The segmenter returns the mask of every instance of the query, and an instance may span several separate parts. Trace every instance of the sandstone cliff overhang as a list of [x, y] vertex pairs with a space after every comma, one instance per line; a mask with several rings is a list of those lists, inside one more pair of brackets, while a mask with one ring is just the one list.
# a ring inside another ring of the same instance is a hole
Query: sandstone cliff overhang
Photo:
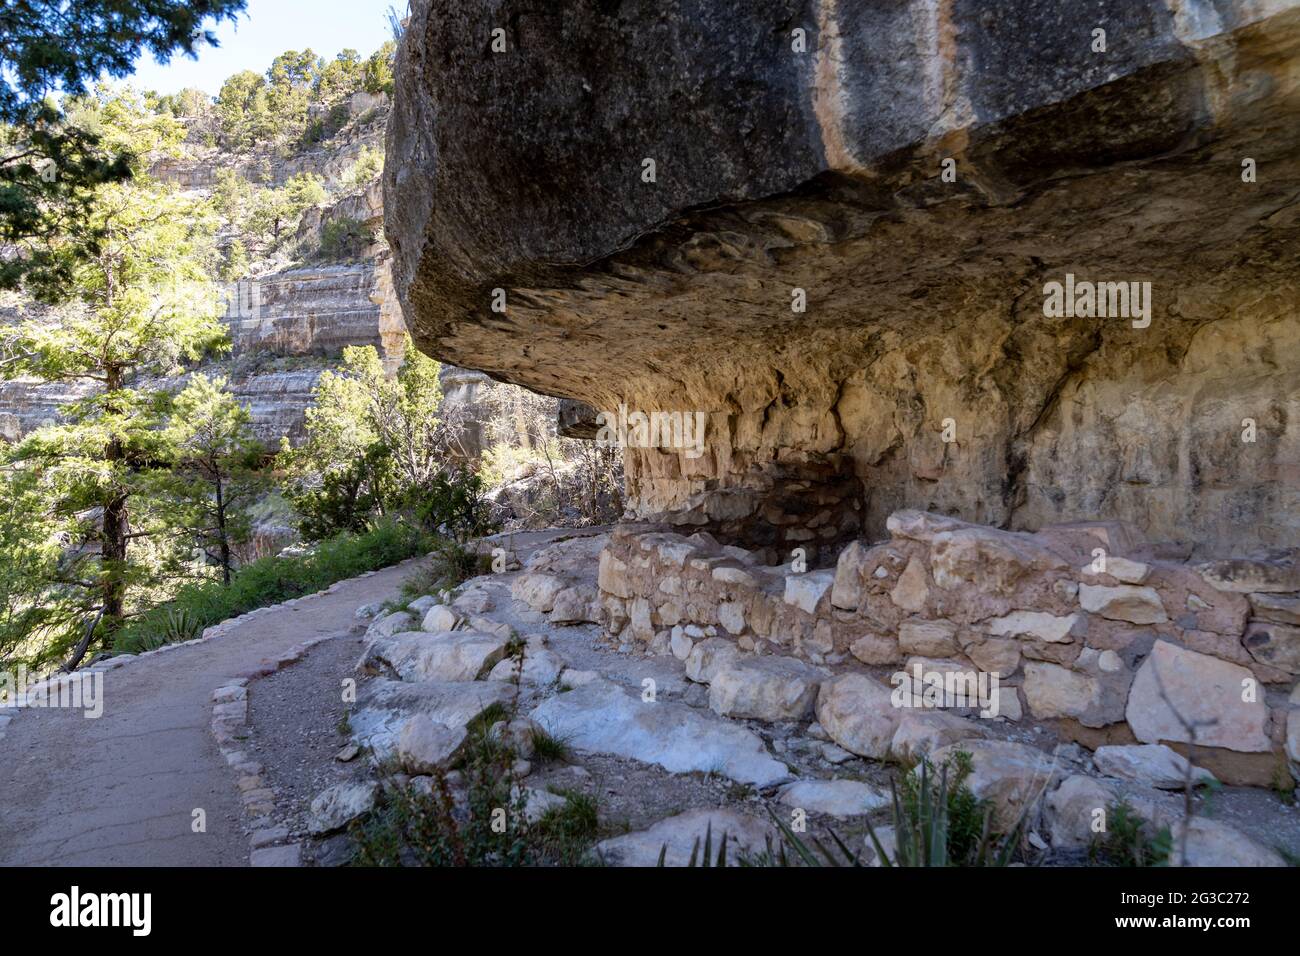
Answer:
[[[1295, 543], [1300, 534], [1300, 323], [1295, 312], [1300, 180], [1300, 4], [1293, 0], [1106, 0], [1085, 4], [1036, 0], [897, 0], [873, 3], [731, 0], [556, 4], [417, 1], [399, 55], [385, 176], [386, 223], [399, 297], [418, 345], [438, 358], [598, 408], [695, 409], [708, 416], [707, 454], [696, 459], [665, 449], [628, 450], [629, 497], [636, 511], [782, 545], [824, 510], [818, 542], [881, 532], [888, 512], [909, 505], [1014, 528], [1082, 518], [1121, 517], [1186, 546]], [[1045, 287], [1070, 275], [1082, 282], [1151, 283], [1150, 316], [1044, 316]], [[505, 313], [492, 311], [494, 289], [506, 291]]]

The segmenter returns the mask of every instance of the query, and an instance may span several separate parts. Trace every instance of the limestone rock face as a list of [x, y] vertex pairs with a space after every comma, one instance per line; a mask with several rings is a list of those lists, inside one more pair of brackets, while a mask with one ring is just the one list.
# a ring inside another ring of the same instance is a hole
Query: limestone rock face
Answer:
[[597, 678], [571, 691], [552, 697], [533, 710], [530, 716], [552, 735], [567, 740], [576, 749], [615, 754], [662, 766], [671, 772], [717, 771], [736, 781], [764, 787], [788, 779], [789, 769], [768, 754], [761, 739], [739, 725], [694, 710], [686, 705], [659, 700], [650, 703], [605, 679]]
[[[418, 346], [439, 358], [601, 410], [690, 410], [706, 423], [699, 447], [629, 447], [625, 466], [632, 512], [820, 557], [850, 538], [881, 539], [887, 514], [910, 505], [1014, 530], [1080, 519], [1117, 518], [1211, 558], [1251, 545], [1292, 545], [1300, 531], [1300, 488], [1293, 479], [1300, 424], [1300, 328], [1295, 320], [1299, 170], [1296, 65], [1300, 52], [1300, 3], [1229, 0], [1191, 7], [1157, 0], [1097, 0], [1090, 15], [1107, 26], [1108, 52], [1097, 54], [1050, 0], [1011, 0], [994, 10], [976, 3], [803, 4], [789, 0], [640, 0], [578, 7], [528, 0], [511, 5], [505, 54], [484, 52], [497, 6], [486, 1], [416, 0], [398, 58], [383, 189], [396, 288]], [[1118, 284], [1105, 293], [1120, 314], [1044, 314], [1045, 286], [1068, 278], [1097, 283], [1150, 283], [1150, 298], [1121, 307]], [[1242, 182], [1242, 159], [1255, 161], [1256, 181]], [[505, 312], [491, 311], [494, 288], [506, 292]], [[1246, 418], [1255, 422], [1256, 441], [1240, 438]], [[792, 49], [793, 29], [803, 29], [807, 49]]]

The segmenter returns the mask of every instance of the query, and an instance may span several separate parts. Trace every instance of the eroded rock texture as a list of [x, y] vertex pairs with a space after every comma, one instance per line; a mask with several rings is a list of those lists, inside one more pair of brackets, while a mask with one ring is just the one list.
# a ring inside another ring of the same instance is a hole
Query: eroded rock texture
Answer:
[[[907, 505], [1019, 530], [1070, 519], [1125, 518], [1153, 539], [1205, 554], [1297, 541], [1300, 521], [1300, 320], [1296, 319], [1300, 112], [1300, 5], [1292, 0], [1102, 0], [1084, 5], [1038, 0], [752, 0], [488, 3], [417, 0], [401, 52], [385, 174], [386, 220], [398, 293], [419, 346], [442, 359], [601, 409], [700, 410], [709, 416], [705, 455], [629, 449], [628, 492], [635, 513], [711, 529], [752, 545], [821, 545], [823, 564], [846, 539], [883, 536], [887, 514]], [[1150, 326], [1122, 317], [1045, 318], [1044, 285], [1070, 274], [1092, 282], [1151, 282]], [[505, 314], [491, 311], [493, 289], [507, 290]], [[506, 52], [491, 52], [492, 30], [504, 29]], [[807, 292], [806, 312], [792, 312], [794, 289]], [[956, 160], [956, 182], [941, 178], [943, 160]], [[655, 182], [643, 181], [644, 159], [655, 160]], [[1257, 181], [1243, 182], [1243, 161], [1252, 159]], [[1106, 52], [1094, 52], [1096, 28], [1105, 29]]]

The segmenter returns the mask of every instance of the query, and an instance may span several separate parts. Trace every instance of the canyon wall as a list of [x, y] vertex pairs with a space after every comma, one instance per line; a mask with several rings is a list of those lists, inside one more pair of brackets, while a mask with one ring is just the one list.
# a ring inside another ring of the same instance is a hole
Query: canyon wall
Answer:
[[[1103, 0], [1086, 8], [1040, 0], [900, 0], [865, 5], [787, 0], [581, 4], [572, 9], [526, 0], [500, 18], [491, 4], [417, 0], [399, 56], [384, 183], [397, 291], [417, 345], [438, 358], [602, 410], [702, 412], [707, 423], [702, 455], [677, 448], [629, 448], [625, 459], [632, 513], [754, 546], [805, 547], [824, 565], [853, 537], [884, 538], [887, 515], [907, 506], [1016, 530], [1073, 520], [1122, 518], [1175, 559], [1300, 542], [1300, 319], [1296, 314], [1300, 210], [1300, 5], [1292, 0]], [[1048, 284], [1078, 280], [1135, 293], [1129, 303], [1110, 298], [1049, 314]]]

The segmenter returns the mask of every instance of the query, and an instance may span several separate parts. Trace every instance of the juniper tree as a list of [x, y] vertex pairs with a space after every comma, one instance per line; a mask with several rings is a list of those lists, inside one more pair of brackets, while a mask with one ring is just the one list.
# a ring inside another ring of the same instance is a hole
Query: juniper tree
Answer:
[[226, 389], [226, 380], [196, 374], [175, 399], [162, 437], [173, 466], [160, 483], [174, 510], [170, 520], [180, 533], [192, 537], [208, 561], [218, 565], [224, 584], [230, 585], [235, 563], [234, 548], [250, 539], [251, 525], [248, 508], [265, 484], [256, 469], [262, 451], [251, 429], [249, 412]]
[[[0, 359], [0, 375], [80, 385], [87, 393], [64, 407], [59, 421], [34, 431], [7, 453], [6, 467], [37, 489], [49, 519], [57, 525], [67, 553], [81, 556], [75, 576], [57, 585], [92, 594], [74, 599], [103, 620], [95, 634], [106, 642], [129, 613], [128, 590], [148, 575], [133, 553], [139, 542], [155, 533], [162, 512], [148, 501], [132, 508], [149, 487], [149, 472], [166, 464], [169, 454], [162, 431], [169, 393], [153, 377], [170, 375], [225, 342], [217, 291], [210, 281], [213, 220], [207, 205], [184, 197], [173, 188], [143, 179], [98, 187], [83, 219], [67, 223], [54, 245], [54, 254], [64, 265], [69, 281], [67, 304], [29, 318], [9, 330]], [[84, 639], [72, 657], [75, 664], [91, 641]]]

